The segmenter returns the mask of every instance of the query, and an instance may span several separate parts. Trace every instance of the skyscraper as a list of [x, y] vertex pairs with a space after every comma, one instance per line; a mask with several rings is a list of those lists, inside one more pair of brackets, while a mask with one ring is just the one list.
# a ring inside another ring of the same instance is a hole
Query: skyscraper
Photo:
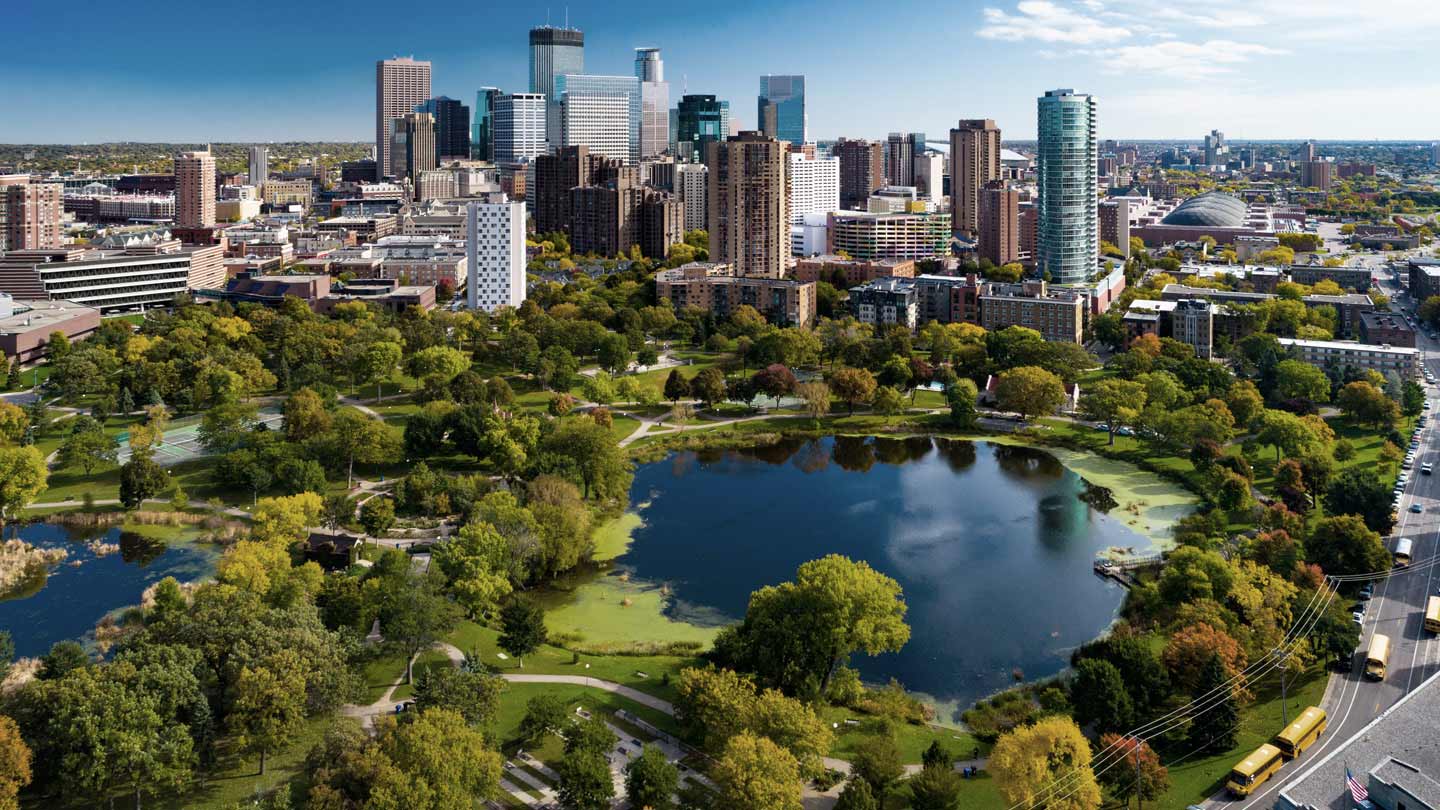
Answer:
[[1000, 179], [989, 183], [980, 191], [977, 242], [977, 255], [999, 266], [1018, 261], [1020, 237], [1019, 226], [1019, 193]]
[[737, 275], [782, 278], [788, 266], [791, 249], [789, 205], [788, 154], [784, 142], [755, 131], [746, 131], [725, 141], [707, 143], [705, 151], [708, 170], [707, 215], [710, 261], [730, 263]]
[[1093, 96], [1068, 89], [1049, 90], [1038, 100], [1037, 225], [1036, 266], [1048, 280], [1060, 284], [1084, 282], [1097, 270], [1099, 253], [1098, 232], [1096, 102]]
[[571, 188], [598, 184], [607, 161], [604, 156], [592, 153], [587, 145], [565, 146], [551, 154], [539, 155], [534, 160], [534, 186], [527, 198], [533, 201], [534, 220], [537, 233], [568, 230], [570, 226], [569, 202]]
[[215, 160], [208, 148], [204, 151], [186, 152], [177, 157], [174, 164], [176, 195], [176, 225], [182, 228], [209, 228], [215, 226], [216, 174]]
[[526, 251], [525, 246], [526, 208], [524, 202], [511, 202], [502, 197], [498, 203], [469, 202], [467, 206], [467, 303], [470, 308], [493, 312], [501, 306], [518, 307], [526, 298]]
[[543, 94], [547, 103], [546, 122], [547, 130], [546, 141], [553, 146], [560, 146], [560, 98], [556, 91], [556, 80], [564, 74], [582, 74], [584, 70], [584, 35], [580, 30], [568, 28], [557, 28], [547, 25], [532, 29], [529, 33], [530, 52], [529, 57], [530, 77], [529, 90], [530, 94]]
[[959, 120], [956, 128], [950, 129], [951, 159], [951, 209], [956, 233], [971, 237], [975, 236], [978, 226], [979, 192], [990, 182], [1001, 178], [1001, 132], [993, 120], [986, 119]]
[[662, 154], [669, 147], [669, 84], [664, 80], [663, 65], [659, 48], [636, 48], [635, 74], [640, 83], [641, 109], [640, 134], [640, 157], [652, 157]]
[[440, 96], [427, 100], [416, 108], [414, 112], [424, 112], [433, 115], [435, 119], [435, 145], [438, 160], [468, 159], [470, 155], [470, 108], [457, 99]]
[[684, 207], [684, 230], [688, 231], [707, 228], [707, 193], [708, 167], [702, 163], [678, 164], [676, 186]]
[[805, 77], [801, 75], [761, 75], [757, 108], [757, 128], [767, 136], [797, 144], [807, 142], [807, 120], [805, 106]]
[[803, 224], [805, 214], [824, 213], [839, 210], [839, 162], [838, 158], [820, 159], [798, 152], [790, 152], [788, 166], [790, 191], [789, 195], [790, 223]]
[[1225, 141], [1224, 133], [1218, 130], [1212, 130], [1204, 139], [1205, 165], [1223, 165], [1228, 157], [1229, 149]]
[[493, 117], [493, 142], [494, 160], [498, 163], [514, 163], [527, 162], [546, 151], [546, 98], [540, 94], [511, 94], [496, 96]]
[[249, 149], [248, 172], [249, 185], [259, 188], [265, 183], [268, 177], [268, 147], [263, 145], [252, 145]]
[[833, 145], [832, 153], [839, 161], [840, 205], [845, 209], [862, 208], [871, 194], [885, 185], [883, 143], [842, 138]]
[[555, 139], [556, 132], [548, 133], [551, 146], [588, 145], [592, 151], [638, 164], [641, 154], [641, 81], [634, 76], [612, 76], [588, 74], [564, 74], [556, 78], [555, 87], [561, 106], [559, 141]]
[[412, 112], [392, 120], [390, 145], [393, 170], [392, 177], [407, 177], [418, 185], [420, 172], [436, 168], [438, 164], [435, 144], [436, 140], [435, 116], [425, 112]]
[[471, 131], [471, 159], [495, 162], [494, 137], [494, 112], [496, 99], [503, 94], [498, 88], [486, 87], [477, 91]]
[[0, 251], [13, 250], [57, 249], [63, 246], [61, 223], [63, 216], [63, 185], [59, 183], [30, 183], [27, 178], [21, 181], [0, 183]]
[[703, 160], [704, 142], [725, 140], [729, 134], [729, 101], [719, 100], [713, 95], [686, 94], [682, 97], [676, 108], [676, 126], [674, 136], [677, 146], [677, 159], [688, 162]]
[[431, 96], [431, 62], [418, 61], [409, 56], [377, 61], [376, 67], [376, 163], [377, 179], [395, 175], [390, 156], [392, 120], [411, 113]]

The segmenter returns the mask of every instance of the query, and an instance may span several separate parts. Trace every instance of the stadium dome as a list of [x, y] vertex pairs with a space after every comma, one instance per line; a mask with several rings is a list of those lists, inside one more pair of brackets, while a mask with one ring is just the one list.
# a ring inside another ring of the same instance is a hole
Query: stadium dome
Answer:
[[1211, 191], [1185, 200], [1162, 220], [1161, 224], [1198, 227], [1244, 228], [1248, 207], [1244, 202], [1235, 196], [1221, 192]]

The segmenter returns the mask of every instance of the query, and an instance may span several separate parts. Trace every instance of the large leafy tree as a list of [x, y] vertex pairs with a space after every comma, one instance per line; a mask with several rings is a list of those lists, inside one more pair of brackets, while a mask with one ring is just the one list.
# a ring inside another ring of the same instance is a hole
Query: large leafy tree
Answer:
[[259, 774], [264, 775], [268, 754], [288, 742], [299, 730], [305, 715], [305, 672], [299, 656], [289, 651], [281, 651], [271, 655], [257, 666], [243, 668], [236, 681], [235, 700], [227, 718], [237, 746], [242, 750], [259, 755]]
[[[1360, 516], [1343, 514], [1322, 519], [1316, 526], [1306, 544], [1309, 559], [1330, 575], [1344, 575], [1384, 571], [1390, 567], [1389, 555], [1379, 534], [1370, 528]], [[1332, 493], [1332, 508], [1336, 502]]]
[[856, 405], [869, 403], [873, 397], [877, 386], [874, 376], [866, 369], [845, 367], [837, 370], [830, 376], [829, 382], [831, 389], [837, 397], [846, 403], [849, 415], [853, 414]]
[[18, 791], [30, 783], [32, 776], [31, 766], [32, 752], [20, 735], [20, 731], [14, 720], [7, 716], [0, 714], [0, 810], [19, 810]]
[[1101, 805], [1102, 795], [1091, 766], [1092, 754], [1089, 744], [1074, 721], [1066, 717], [1052, 716], [1002, 735], [991, 752], [987, 766], [1004, 801], [1009, 805], [1027, 807], [1044, 807], [1048, 810], [1094, 810]]
[[[1393, 524], [1390, 491], [1373, 470], [1358, 466], [1352, 466], [1342, 471], [1332, 479], [1326, 492], [1327, 511], [1332, 515], [1347, 516], [1358, 516], [1369, 529], [1375, 532], [1388, 532]], [[1336, 574], [1380, 570], [1380, 568], [1361, 568], [1350, 571], [1335, 569], [1321, 561], [1311, 548], [1311, 560], [1320, 563], [1328, 573]], [[1339, 556], [1328, 557], [1330, 562], [1345, 565]]]
[[721, 806], [733, 808], [766, 808], [770, 810], [800, 810], [802, 781], [798, 764], [791, 754], [765, 738], [743, 733], [732, 738], [712, 770], [712, 774], [720, 795]]
[[1076, 669], [1076, 677], [1071, 687], [1071, 701], [1075, 708], [1076, 721], [1084, 725], [1094, 725], [1099, 731], [1110, 731], [1129, 727], [1134, 720], [1134, 709], [1131, 697], [1118, 669], [1108, 661], [1099, 659], [1085, 659], [1080, 662]]
[[1061, 407], [1065, 400], [1064, 384], [1060, 378], [1051, 372], [1035, 366], [1022, 366], [1000, 373], [995, 393], [998, 406], [1005, 410], [1015, 412], [1030, 418], [1053, 413]]
[[48, 473], [43, 456], [36, 447], [0, 447], [0, 527], [12, 519], [45, 489]]
[[543, 610], [529, 600], [514, 598], [509, 601], [502, 610], [500, 615], [502, 629], [499, 639], [499, 647], [517, 659], [519, 666], [523, 669], [523, 658], [539, 649], [548, 640]]
[[1113, 445], [1115, 433], [1123, 426], [1133, 424], [1144, 409], [1146, 394], [1145, 387], [1138, 382], [1109, 377], [1086, 389], [1080, 401], [1081, 412], [1088, 418], [1106, 423], [1109, 435], [1109, 443]]
[[1232, 674], [1220, 654], [1211, 655], [1200, 671], [1195, 694], [1215, 695], [1205, 703], [1204, 710], [1192, 716], [1188, 734], [1188, 743], [1197, 750], [1203, 752], [1217, 752], [1229, 750], [1235, 747], [1239, 726], [1238, 698], [1237, 691], [1230, 682]]
[[1162, 764], [1156, 752], [1144, 741], [1135, 737], [1109, 733], [1101, 737], [1100, 749], [1123, 756], [1116, 764], [1099, 774], [1099, 779], [1113, 797], [1128, 807], [1131, 797], [1135, 797], [1139, 802], [1156, 801], [1171, 787], [1168, 771]]
[[653, 745], [646, 745], [640, 756], [630, 761], [625, 770], [626, 793], [631, 806], [639, 810], [670, 810], [674, 805], [672, 797], [678, 786], [678, 769], [670, 763], [662, 750]]

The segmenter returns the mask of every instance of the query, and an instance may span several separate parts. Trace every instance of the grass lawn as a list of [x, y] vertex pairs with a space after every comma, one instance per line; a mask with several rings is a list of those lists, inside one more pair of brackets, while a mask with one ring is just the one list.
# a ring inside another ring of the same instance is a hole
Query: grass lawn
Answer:
[[626, 438], [639, 428], [641, 422], [637, 419], [631, 417], [618, 415], [613, 415], [612, 418], [611, 434], [617, 441]]
[[[193, 810], [221, 810], [256, 796], [268, 793], [276, 788], [305, 778], [304, 761], [307, 754], [323, 737], [334, 720], [327, 717], [308, 720], [288, 746], [267, 755], [265, 775], [259, 775], [258, 756], [242, 756], [226, 750], [224, 741], [220, 745], [219, 766], [203, 785], [195, 787], [183, 796], [149, 800], [148, 807]], [[120, 803], [131, 801], [130, 797], [123, 796]]]
[[[906, 723], [894, 724], [895, 741], [903, 763], [919, 763], [923, 752], [934, 742], [938, 741], [957, 759], [969, 759], [977, 746], [984, 757], [989, 752], [989, 745], [958, 729]], [[820, 709], [823, 720], [833, 724], [841, 724], [835, 730], [836, 737], [830, 753], [837, 758], [850, 759], [861, 744], [871, 736], [866, 725], [875, 718], [840, 706], [825, 706]], [[859, 725], [848, 726], [843, 723], [847, 719], [860, 721]]]
[[[622, 709], [669, 733], [678, 734], [679, 729], [673, 717], [615, 694], [590, 687], [568, 684], [509, 683], [501, 696], [499, 709], [489, 729], [505, 753], [512, 754], [522, 746], [519, 737], [519, 726], [530, 700], [541, 695], [552, 695], [564, 700], [572, 716], [576, 707], [582, 707], [589, 711], [603, 713], [612, 723], [615, 710]], [[538, 749], [530, 749], [542, 762], [557, 758], [561, 751], [559, 738], [553, 738]]]

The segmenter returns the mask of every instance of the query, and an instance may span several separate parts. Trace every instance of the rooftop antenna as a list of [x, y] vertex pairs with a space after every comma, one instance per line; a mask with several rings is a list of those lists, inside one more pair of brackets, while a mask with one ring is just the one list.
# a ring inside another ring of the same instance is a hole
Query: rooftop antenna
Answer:
[[568, 4], [565, 8], [565, 26], [566, 30], [569, 30], [568, 17]]

